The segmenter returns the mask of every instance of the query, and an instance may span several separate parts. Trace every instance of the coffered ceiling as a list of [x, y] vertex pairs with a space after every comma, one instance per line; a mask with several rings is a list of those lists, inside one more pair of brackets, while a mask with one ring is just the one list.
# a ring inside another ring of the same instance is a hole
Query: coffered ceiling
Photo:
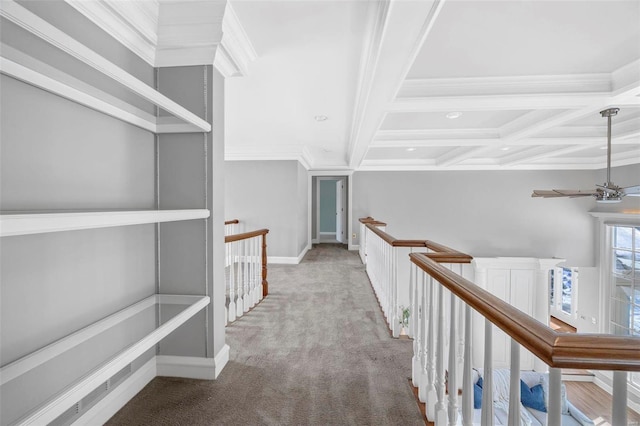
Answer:
[[[621, 111], [613, 120], [613, 165], [640, 164], [640, 0], [613, 1], [478, 0], [414, 1], [353, 0], [315, 1], [235, 0], [229, 8], [224, 1], [154, 0], [124, 2], [67, 0], [82, 10], [87, 3], [101, 3], [103, 11], [83, 11], [101, 26], [111, 24], [111, 33], [127, 44], [132, 31], [120, 32], [106, 16], [118, 15], [117, 23], [135, 30], [133, 46], [150, 46], [137, 52], [153, 66], [188, 65], [217, 61], [219, 70], [223, 67], [216, 49], [243, 39], [242, 55], [227, 55], [228, 76], [243, 75], [226, 81], [226, 159], [297, 159], [310, 169], [344, 170], [551, 169], [598, 169], [606, 166], [606, 122], [598, 112], [614, 105]], [[219, 30], [223, 14], [227, 23]]]

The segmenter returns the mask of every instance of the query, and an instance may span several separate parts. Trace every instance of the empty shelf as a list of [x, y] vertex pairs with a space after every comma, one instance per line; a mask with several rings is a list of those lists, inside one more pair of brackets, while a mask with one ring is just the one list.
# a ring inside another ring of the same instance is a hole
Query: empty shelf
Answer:
[[211, 213], [206, 209], [186, 209], [184, 210], [156, 210], [122, 211], [78, 212], [56, 213], [8, 214], [0, 214], [0, 237], [45, 233], [99, 228], [119, 226], [178, 221], [208, 218]]

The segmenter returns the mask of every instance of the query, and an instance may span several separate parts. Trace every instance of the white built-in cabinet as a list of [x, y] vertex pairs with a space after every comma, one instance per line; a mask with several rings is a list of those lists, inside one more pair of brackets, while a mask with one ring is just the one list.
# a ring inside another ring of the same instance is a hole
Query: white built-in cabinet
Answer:
[[[79, 410], [92, 408], [114, 388], [136, 371], [138, 383], [118, 397], [120, 406], [155, 375], [158, 345], [181, 326], [185, 337], [175, 338], [162, 362], [172, 364], [180, 357], [195, 368], [214, 369], [211, 337], [211, 277], [210, 205], [211, 155], [210, 123], [206, 108], [196, 114], [139, 80], [56, 28], [16, 2], [8, 1], [2, 4], [2, 17], [33, 33], [54, 46], [63, 49], [157, 107], [170, 113], [172, 117], [146, 113], [8, 46], [4, 48], [0, 60], [0, 73], [30, 86], [39, 88], [126, 123], [156, 134], [191, 133], [196, 162], [175, 164], [170, 154], [155, 152], [159, 158], [156, 170], [198, 170], [193, 180], [184, 179], [178, 186], [167, 183], [169, 178], [162, 178], [162, 184], [171, 189], [161, 191], [161, 178], [156, 176], [156, 192], [173, 204], [169, 208], [158, 199], [156, 209], [130, 210], [106, 207], [97, 211], [78, 209], [71, 205], [63, 212], [57, 206], [49, 211], [3, 211], [0, 215], [0, 242], [3, 256], [11, 257], [18, 248], [28, 254], [30, 246], [35, 253], [38, 244], [58, 241], [53, 235], [91, 233], [91, 238], [78, 237], [77, 241], [101, 242], [96, 238], [104, 228], [117, 228], [115, 240], [130, 231], [144, 234], [145, 259], [156, 259], [158, 283], [160, 271], [168, 278], [165, 287], [157, 286], [156, 292], [107, 314], [89, 324], [80, 322], [76, 329], [6, 363], [0, 367], [1, 424], [65, 424], [78, 418]], [[56, 288], [47, 288], [41, 292], [11, 300], [12, 292], [3, 293], [3, 306], [13, 305], [18, 309], [30, 309], [29, 300], [41, 301], [49, 296], [64, 297]], [[206, 83], [211, 74], [211, 67], [200, 67], [197, 71], [204, 81], [194, 92], [209, 96]], [[9, 331], [14, 342], [19, 340], [21, 324], [3, 324], [3, 330]], [[193, 197], [186, 202], [179, 198], [191, 186], [201, 197]], [[188, 273], [195, 269], [192, 259], [198, 259], [198, 278], [190, 281]], [[179, 139], [163, 140], [164, 150], [183, 141]], [[80, 285], [91, 295], [91, 281]], [[86, 421], [100, 423], [107, 419], [99, 416]], [[90, 256], [94, 248], [88, 244], [86, 256]], [[176, 261], [172, 253], [182, 253], [183, 257]], [[171, 280], [173, 272], [184, 280]], [[178, 375], [169, 366], [167, 375]], [[6, 285], [22, 286], [20, 280]], [[77, 307], [90, 312], [90, 305]], [[66, 273], [72, 280], [73, 268]], [[63, 312], [74, 321], [73, 313]], [[134, 164], [123, 170], [136, 169]], [[77, 161], [84, 161], [81, 152]], [[77, 176], [80, 183], [86, 176]], [[192, 357], [187, 351], [198, 352]], [[160, 248], [160, 234], [164, 244]]]
[[[474, 258], [472, 262], [475, 276], [475, 283], [496, 296], [546, 325], [549, 323], [549, 275], [551, 270], [564, 259], [546, 259], [515, 257], [496, 257], [494, 258]], [[494, 326], [492, 345], [494, 368], [510, 368], [510, 344], [509, 337], [502, 331]], [[476, 314], [474, 321], [474, 367], [482, 367], [484, 358], [484, 322], [480, 316]], [[543, 365], [525, 348], [521, 348], [521, 370], [544, 369]]]

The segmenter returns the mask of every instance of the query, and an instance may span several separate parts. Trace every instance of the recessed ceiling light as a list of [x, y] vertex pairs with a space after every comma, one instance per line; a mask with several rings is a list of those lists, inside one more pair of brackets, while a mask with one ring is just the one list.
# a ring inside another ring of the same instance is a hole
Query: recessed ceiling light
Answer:
[[606, 150], [607, 148], [607, 146], [603, 146], [599, 148], [602, 150]]
[[328, 120], [328, 117], [324, 115], [317, 115], [313, 118], [317, 121], [320, 122]]
[[409, 147], [411, 148], [408, 148], [405, 150], [411, 152], [416, 150], [416, 148], [414, 147]]
[[455, 119], [459, 118], [462, 114], [463, 113], [459, 112], [455, 111], [457, 112], [450, 112], [446, 114], [446, 118], [451, 119]]
[[511, 148], [507, 146], [506, 146], [501, 148], [499, 148], [503, 151], [507, 151]]

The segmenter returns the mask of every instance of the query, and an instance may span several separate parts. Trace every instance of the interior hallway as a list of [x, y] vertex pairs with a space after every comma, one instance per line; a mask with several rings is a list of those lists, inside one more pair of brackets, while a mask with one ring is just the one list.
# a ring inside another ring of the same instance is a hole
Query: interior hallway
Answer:
[[269, 295], [251, 312], [227, 327], [227, 342], [231, 348], [230, 361], [216, 381], [206, 381], [166, 378], [156, 378], [109, 421], [111, 425], [152, 424], [219, 425], [320, 425], [424, 425], [410, 386], [412, 341], [391, 338], [357, 252], [349, 252], [338, 245], [322, 244], [314, 247], [299, 265], [269, 265]]

